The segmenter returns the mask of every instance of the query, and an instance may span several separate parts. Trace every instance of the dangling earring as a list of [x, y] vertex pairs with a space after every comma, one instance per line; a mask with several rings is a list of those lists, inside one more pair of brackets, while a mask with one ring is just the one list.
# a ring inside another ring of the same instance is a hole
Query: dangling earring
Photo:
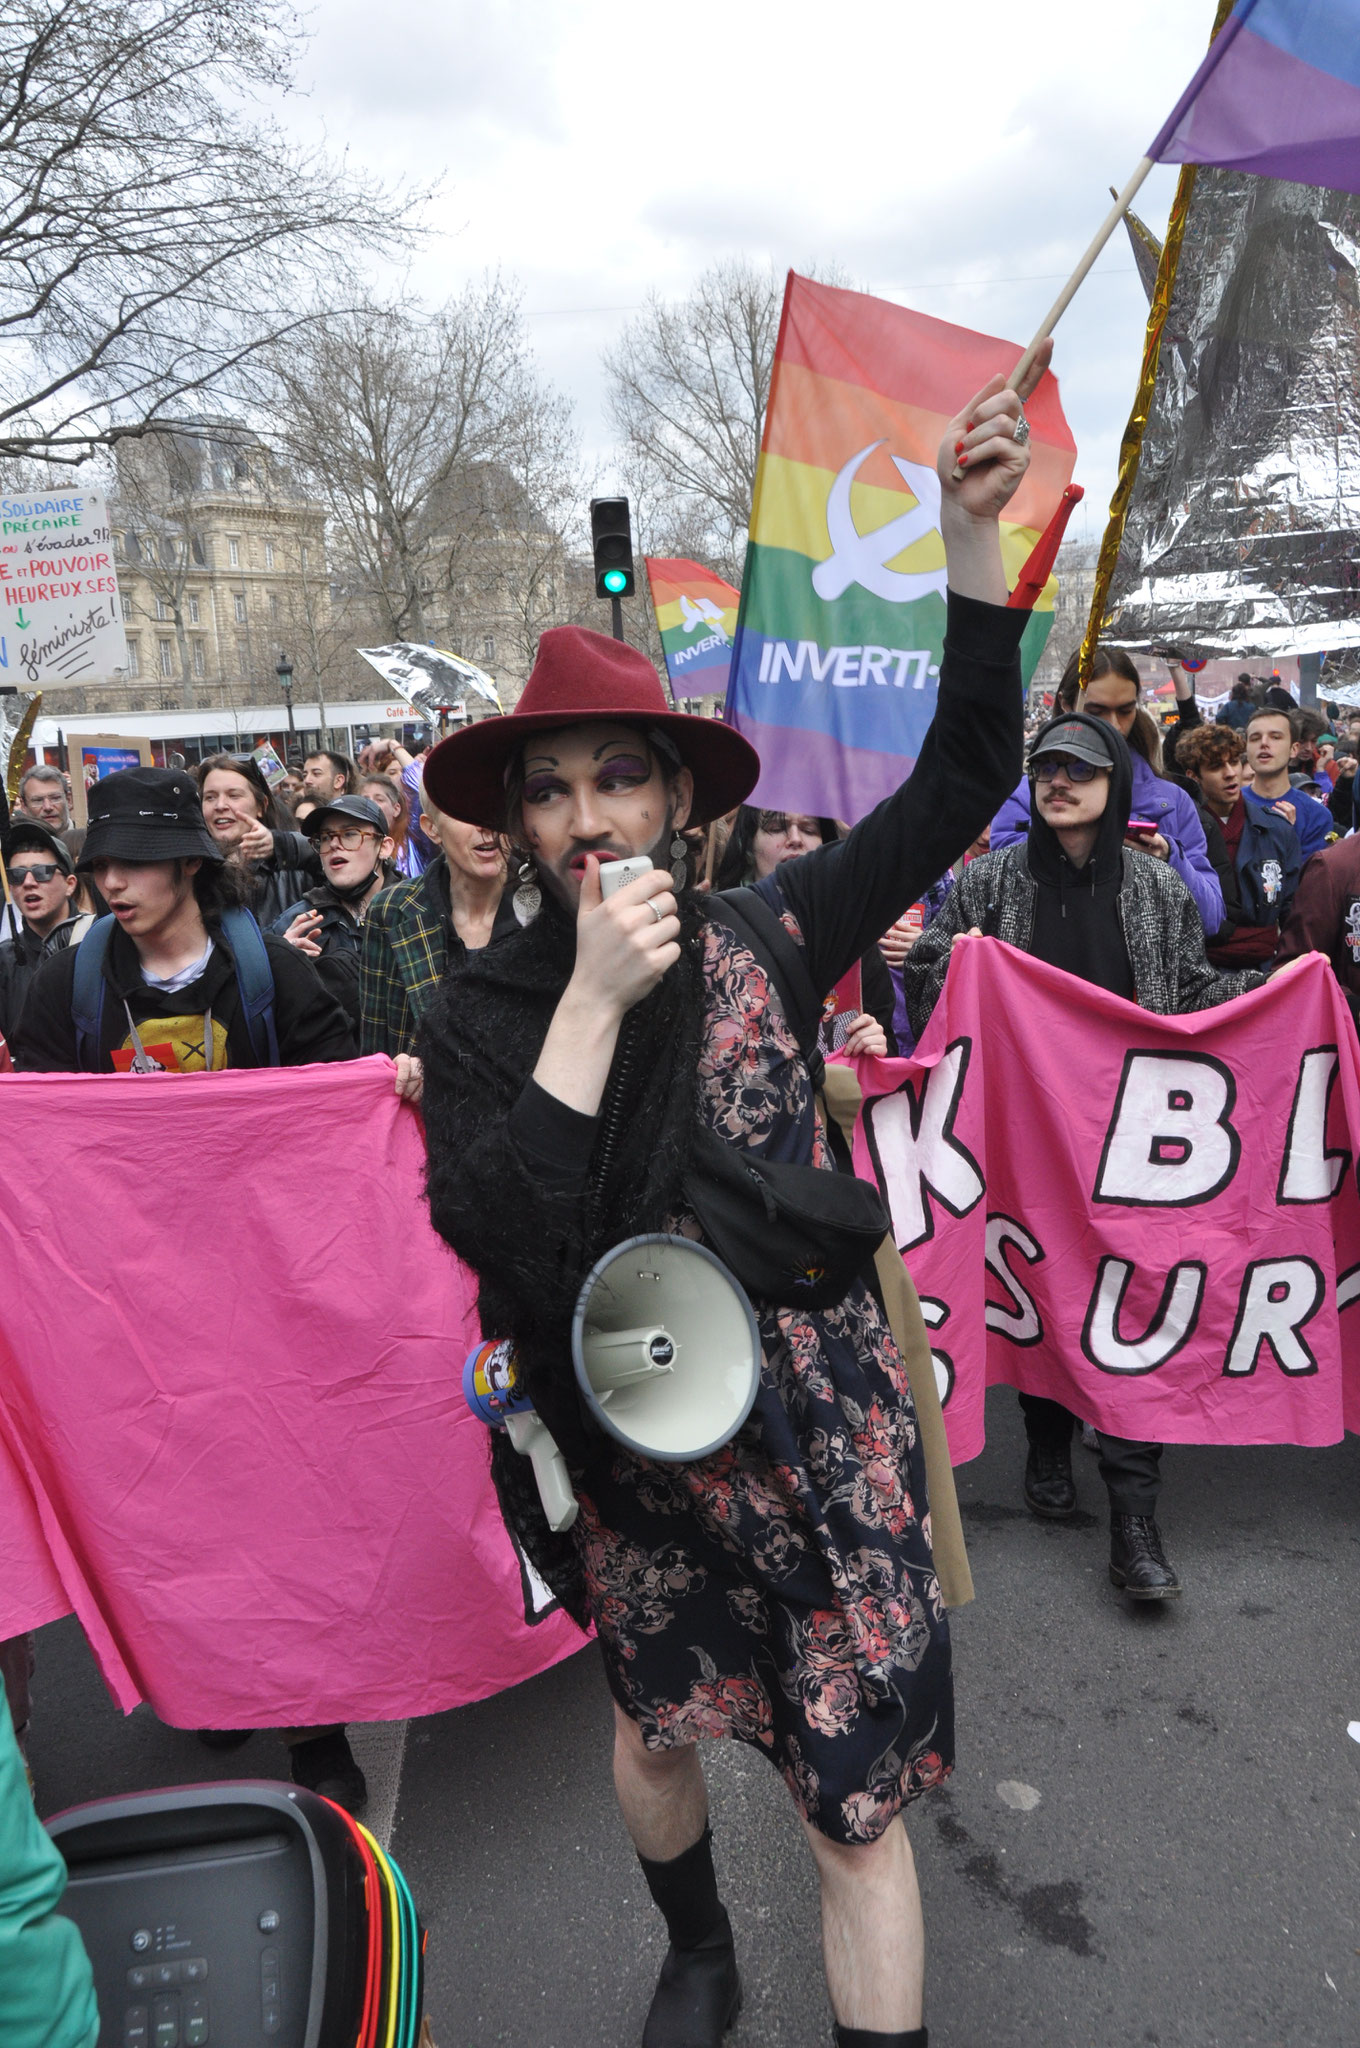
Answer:
[[686, 887], [689, 877], [689, 850], [686, 842], [677, 831], [670, 845], [669, 852], [671, 861], [670, 874], [674, 890], [678, 894]]
[[531, 859], [526, 857], [518, 869], [518, 884], [512, 898], [512, 908], [519, 924], [525, 927], [536, 918], [541, 908], [542, 896], [536, 870]]

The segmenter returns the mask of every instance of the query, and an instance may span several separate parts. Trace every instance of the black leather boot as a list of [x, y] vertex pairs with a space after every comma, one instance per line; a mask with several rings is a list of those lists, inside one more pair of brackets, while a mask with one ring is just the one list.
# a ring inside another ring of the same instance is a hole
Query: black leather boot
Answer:
[[1030, 1444], [1024, 1479], [1024, 1498], [1031, 1511], [1044, 1519], [1069, 1519], [1076, 1510], [1076, 1493], [1072, 1475], [1070, 1442], [1064, 1443]]
[[1112, 1582], [1134, 1600], [1160, 1600], [1180, 1596], [1182, 1588], [1163, 1551], [1157, 1524], [1153, 1518], [1111, 1513], [1111, 1549], [1109, 1571]]
[[834, 2048], [928, 2048], [928, 2036], [926, 2027], [915, 2030], [886, 2033], [878, 2031], [845, 2028], [837, 2025], [834, 2034]]
[[723, 1908], [720, 1927], [698, 1947], [680, 1949], [672, 1945], [667, 1953], [643, 2031], [642, 2048], [718, 2048], [741, 2011], [742, 1995], [731, 1925]]

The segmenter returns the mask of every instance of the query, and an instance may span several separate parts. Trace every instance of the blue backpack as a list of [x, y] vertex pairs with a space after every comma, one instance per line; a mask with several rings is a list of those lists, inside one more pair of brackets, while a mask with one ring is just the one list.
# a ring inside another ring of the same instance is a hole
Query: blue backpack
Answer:
[[[247, 1030], [259, 1066], [281, 1064], [275, 1024], [273, 975], [260, 927], [251, 912], [237, 906], [219, 914], [222, 933], [232, 956]], [[103, 971], [115, 920], [108, 916], [96, 920], [76, 952], [72, 1005], [78, 1071], [98, 1071], [105, 984]]]

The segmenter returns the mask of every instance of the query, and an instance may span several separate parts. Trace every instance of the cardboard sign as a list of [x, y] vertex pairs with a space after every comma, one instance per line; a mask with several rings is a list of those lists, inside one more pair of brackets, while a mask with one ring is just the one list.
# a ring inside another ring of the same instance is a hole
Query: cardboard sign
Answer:
[[88, 793], [97, 781], [120, 771], [142, 765], [153, 765], [149, 740], [143, 737], [111, 734], [75, 734], [67, 738], [67, 758], [72, 787], [72, 812], [76, 824], [82, 828], [88, 823]]

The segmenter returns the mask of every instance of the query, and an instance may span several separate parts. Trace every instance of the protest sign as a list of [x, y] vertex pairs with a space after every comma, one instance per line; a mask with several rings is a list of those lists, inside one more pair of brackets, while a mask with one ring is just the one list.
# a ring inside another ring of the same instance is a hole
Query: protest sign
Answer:
[[738, 590], [689, 558], [644, 558], [673, 698], [726, 694], [740, 597]]
[[[476, 1700], [545, 1669], [584, 1641], [560, 1611], [527, 1625], [529, 1582], [505, 1533], [490, 1481], [487, 1431], [464, 1406], [460, 1368], [477, 1335], [473, 1280], [431, 1230], [422, 1194], [424, 1147], [418, 1118], [397, 1100], [387, 1059], [191, 1076], [9, 1076], [1, 1080], [12, 1184], [0, 1206], [0, 1606], [0, 1639], [74, 1608], [114, 1697], [128, 1710], [144, 1697], [175, 1726], [320, 1725], [334, 1720], [403, 1718]], [[295, 1144], [299, 1123], [329, 1133], [323, 1191], [315, 1159]]]
[[464, 658], [441, 649], [415, 643], [396, 643], [356, 650], [437, 734], [444, 716], [476, 699], [494, 712], [501, 710], [497, 688], [490, 676]]
[[957, 939], [944, 991], [913, 1059], [855, 1063], [865, 1096], [855, 1142], [857, 1169], [879, 1184], [930, 1329], [954, 1461], [981, 1451], [986, 1383], [998, 1380], [1059, 1401], [1098, 1427], [1123, 1437], [1174, 1442], [1332, 1444], [1360, 1420], [1360, 1281], [1360, 1045], [1328, 966], [1317, 956], [1260, 990], [1196, 1015], [1160, 1018], [991, 939]]
[[98, 491], [75, 490], [0, 496], [0, 682], [28, 691], [114, 681], [126, 672], [127, 657], [106, 500]]
[[251, 757], [259, 768], [267, 784], [272, 790], [285, 780], [288, 770], [270, 741], [261, 741], [252, 750]]
[[[992, 375], [1012, 370], [1018, 346], [953, 326], [865, 295], [821, 285], [789, 274], [756, 483], [726, 715], [762, 755], [762, 776], [751, 801], [759, 805], [856, 820], [899, 785], [910, 771], [934, 713], [945, 623], [945, 563], [935, 458], [949, 420]], [[1014, 588], [1041, 532], [1057, 512], [1075, 463], [1075, 448], [1051, 373], [1028, 401], [1032, 463], [1001, 528], [1007, 578]], [[1020, 649], [1024, 679], [1031, 677], [1051, 625], [1056, 584], [1051, 578], [1035, 609]]]
[[76, 824], [82, 828], [88, 823], [88, 796], [95, 782], [120, 771], [142, 765], [153, 765], [149, 740], [136, 735], [98, 734], [79, 734], [68, 737], [67, 760], [72, 786], [72, 810]]

